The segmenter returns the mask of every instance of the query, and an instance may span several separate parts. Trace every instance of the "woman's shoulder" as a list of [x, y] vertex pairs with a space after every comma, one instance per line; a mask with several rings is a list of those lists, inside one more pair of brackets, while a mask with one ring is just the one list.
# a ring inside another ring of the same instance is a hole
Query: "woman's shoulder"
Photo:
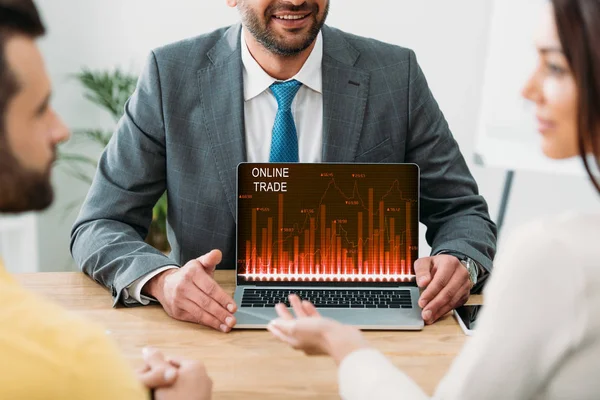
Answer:
[[520, 227], [515, 231], [514, 235], [521, 238], [532, 235], [535, 235], [544, 241], [552, 238], [564, 238], [567, 232], [574, 236], [584, 236], [589, 233], [600, 232], [600, 213], [589, 213], [589, 214], [573, 212], [566, 212], [552, 217], [548, 217], [532, 221]]
[[586, 214], [570, 212], [556, 216], [537, 220], [524, 225], [508, 235], [501, 247], [497, 262], [505, 267], [512, 268], [508, 264], [514, 265], [518, 263], [518, 268], [525, 268], [547, 272], [553, 268], [571, 269], [575, 265], [585, 266], [597, 262], [600, 258], [600, 246], [598, 246], [600, 239], [600, 214]]

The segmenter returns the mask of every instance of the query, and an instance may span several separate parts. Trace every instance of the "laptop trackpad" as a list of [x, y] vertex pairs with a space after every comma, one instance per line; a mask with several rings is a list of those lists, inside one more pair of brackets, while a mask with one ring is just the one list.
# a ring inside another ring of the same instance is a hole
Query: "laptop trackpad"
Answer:
[[[323, 317], [330, 318], [345, 324], [353, 325], [362, 329], [375, 330], [418, 330], [423, 328], [423, 322], [421, 318], [420, 309], [411, 309], [318, 309]], [[237, 321], [236, 328], [249, 329], [264, 329], [269, 322], [278, 317], [273, 307], [264, 308], [258, 307], [256, 308], [242, 308], [235, 314]]]

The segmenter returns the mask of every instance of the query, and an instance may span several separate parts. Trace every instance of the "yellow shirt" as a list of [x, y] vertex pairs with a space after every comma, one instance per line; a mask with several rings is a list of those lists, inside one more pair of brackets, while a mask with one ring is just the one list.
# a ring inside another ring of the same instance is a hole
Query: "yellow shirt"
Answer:
[[116, 347], [106, 336], [104, 332], [93, 325], [30, 293], [16, 283], [4, 269], [0, 261], [0, 399], [21, 400], [84, 399], [88, 400], [101, 399], [147, 399], [149, 394], [136, 379], [129, 365], [119, 354]]

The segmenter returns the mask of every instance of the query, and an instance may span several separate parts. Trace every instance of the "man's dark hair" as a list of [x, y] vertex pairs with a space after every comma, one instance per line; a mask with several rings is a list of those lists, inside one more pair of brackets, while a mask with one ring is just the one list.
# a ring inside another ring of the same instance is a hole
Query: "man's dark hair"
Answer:
[[0, 0], [0, 138], [4, 137], [4, 116], [8, 104], [12, 98], [18, 91], [18, 83], [15, 78], [6, 61], [5, 52], [6, 45], [11, 37], [18, 35], [23, 35], [35, 39], [45, 34], [45, 29], [37, 9], [32, 0]]

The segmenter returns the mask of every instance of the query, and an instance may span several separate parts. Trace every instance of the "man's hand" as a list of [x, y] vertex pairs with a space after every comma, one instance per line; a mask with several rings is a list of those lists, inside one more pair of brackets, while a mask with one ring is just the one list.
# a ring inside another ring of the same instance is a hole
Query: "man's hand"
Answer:
[[152, 390], [158, 388], [171, 386], [176, 381], [178, 373], [178, 368], [172, 365], [166, 360], [161, 352], [157, 350], [148, 348], [144, 348], [142, 352], [144, 360], [144, 366], [136, 372], [139, 381], [147, 388]]
[[417, 279], [417, 283], [420, 288], [426, 288], [421, 295], [419, 302], [419, 306], [423, 309], [422, 316], [426, 324], [432, 324], [451, 310], [462, 305], [468, 300], [472, 286], [467, 269], [460, 262], [456, 257], [449, 255], [436, 255], [438, 256], [424, 258], [417, 260], [415, 264], [415, 271]]
[[169, 362], [178, 368], [178, 375], [174, 384], [170, 386], [157, 388], [154, 393], [155, 400], [179, 400], [183, 399], [196, 400], [210, 400], [212, 393], [212, 380], [208, 375], [206, 369], [202, 363], [198, 361], [175, 358], [170, 358]]
[[297, 318], [296, 320], [284, 304], [277, 304], [276, 309], [279, 318], [271, 322], [267, 327], [272, 334], [295, 349], [303, 351], [308, 355], [329, 355], [339, 364], [348, 355], [356, 350], [368, 347], [360, 331], [353, 327], [341, 324], [333, 320], [321, 316], [311, 302], [301, 300], [297, 295], [290, 295], [289, 299]]
[[137, 372], [138, 378], [147, 389], [154, 390], [154, 398], [162, 400], [178, 400], [182, 399], [203, 400], [210, 400], [212, 391], [212, 381], [208, 376], [205, 368], [202, 363], [198, 361], [173, 358], [165, 358], [162, 352], [155, 349], [143, 348], [144, 367]]
[[190, 261], [182, 268], [168, 270], [152, 278], [142, 289], [142, 293], [151, 295], [158, 300], [168, 314], [175, 319], [192, 322], [211, 327], [224, 332], [229, 332], [236, 322], [233, 314], [236, 310], [236, 306], [233, 300], [217, 283], [213, 278], [216, 266], [221, 262], [222, 256], [221, 251], [214, 250], [209, 253], [197, 259]]

